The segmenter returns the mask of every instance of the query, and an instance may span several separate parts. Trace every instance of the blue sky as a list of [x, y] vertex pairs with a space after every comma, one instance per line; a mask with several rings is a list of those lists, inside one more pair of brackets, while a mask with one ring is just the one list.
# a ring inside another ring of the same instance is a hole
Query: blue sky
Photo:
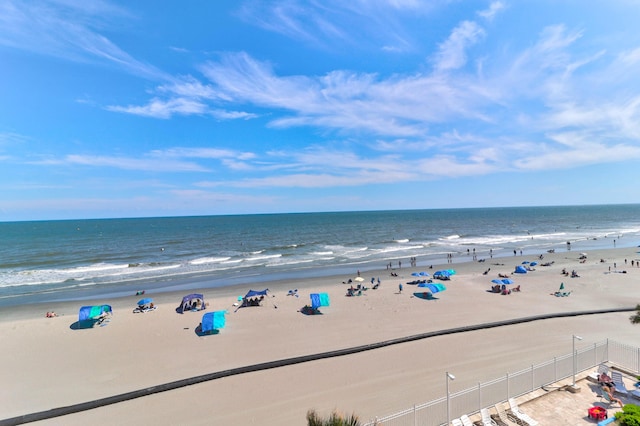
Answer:
[[640, 203], [637, 181], [640, 155], [640, 3], [636, 0], [502, 0], [498, 1], [452, 0], [283, 0], [149, 1], [1, 0], [0, 5], [0, 220], [19, 220], [361, 210], [626, 203]]

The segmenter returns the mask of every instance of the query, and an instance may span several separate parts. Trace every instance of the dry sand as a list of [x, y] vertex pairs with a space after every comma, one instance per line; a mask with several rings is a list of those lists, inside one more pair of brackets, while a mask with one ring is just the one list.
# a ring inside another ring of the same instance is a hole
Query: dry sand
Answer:
[[[91, 303], [65, 303], [4, 308], [0, 316], [1, 365], [0, 419], [79, 403], [187, 378], [247, 365], [361, 345], [448, 328], [541, 314], [598, 309], [634, 307], [640, 300], [640, 269], [630, 264], [640, 257], [636, 247], [590, 252], [585, 263], [578, 261], [579, 253], [563, 251], [545, 255], [543, 262], [554, 262], [553, 266], [539, 266], [527, 275], [512, 274], [515, 266], [532, 257], [504, 257], [475, 262], [465, 255], [449, 263], [396, 270], [400, 277], [390, 277], [386, 270], [364, 272], [365, 284], [373, 277], [380, 277], [383, 285], [358, 297], [345, 297], [347, 276], [292, 282], [268, 283], [271, 293], [262, 306], [236, 310], [232, 303], [253, 286], [203, 290], [210, 311], [228, 309], [227, 326], [217, 335], [199, 337], [195, 332], [203, 313], [176, 314], [175, 309], [183, 293], [145, 295], [153, 298], [159, 309], [142, 315], [131, 313], [139, 296], [94, 302], [112, 304], [115, 313], [108, 326], [81, 330], [73, 329], [80, 305]], [[362, 420], [387, 415], [445, 395], [445, 371], [454, 372], [453, 392], [571, 352], [572, 333], [584, 337], [577, 345], [590, 345], [608, 338], [640, 347], [640, 329], [628, 322], [629, 312], [546, 320], [420, 340], [351, 355], [229, 377], [41, 422], [45, 424], [83, 425], [93, 422], [112, 424], [155, 424], [302, 425], [309, 408], [326, 415], [334, 411], [357, 414]], [[458, 272], [432, 302], [414, 297], [411, 272], [451, 267]], [[322, 308], [324, 315], [306, 316], [299, 312], [313, 292], [329, 292], [332, 306]], [[523, 291], [505, 296], [487, 292], [498, 273], [510, 273]], [[561, 274], [562, 268], [575, 269], [581, 277], [572, 279]], [[552, 297], [562, 281], [570, 297]], [[60, 317], [44, 318], [45, 311], [54, 309]], [[286, 291], [296, 288], [300, 297], [288, 296]], [[404, 283], [402, 295], [398, 293], [398, 283]]]

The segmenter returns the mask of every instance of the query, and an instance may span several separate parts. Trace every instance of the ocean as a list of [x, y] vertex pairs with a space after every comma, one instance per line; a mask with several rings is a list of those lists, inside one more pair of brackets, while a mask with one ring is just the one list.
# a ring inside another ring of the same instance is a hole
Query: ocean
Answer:
[[637, 246], [640, 242], [640, 205], [601, 205], [591, 206], [489, 208], [248, 215], [11, 222], [0, 223], [0, 306], [130, 295], [139, 289], [155, 292], [245, 284], [256, 287], [274, 280], [336, 275], [353, 276], [356, 272], [385, 268], [387, 264], [409, 266], [411, 258], [416, 258], [418, 267], [447, 263], [447, 254], [453, 254], [453, 262], [470, 261], [474, 252], [479, 260], [513, 255], [513, 250], [536, 256], [551, 249], [583, 252], [592, 249]]

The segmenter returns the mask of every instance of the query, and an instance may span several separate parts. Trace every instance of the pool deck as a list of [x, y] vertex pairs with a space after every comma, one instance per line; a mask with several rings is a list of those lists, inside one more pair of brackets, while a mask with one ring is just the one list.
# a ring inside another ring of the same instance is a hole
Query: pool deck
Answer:
[[[594, 406], [606, 407], [609, 419], [622, 409], [616, 404], [609, 404], [603, 399], [599, 397], [601, 393], [600, 388], [593, 380], [592, 372], [586, 372], [576, 376], [576, 387], [580, 390], [574, 393], [570, 391], [573, 382], [571, 378], [559, 382], [531, 393], [516, 398], [519, 408], [539, 423], [539, 426], [570, 425], [598, 425], [598, 420], [589, 418], [588, 409]], [[624, 397], [616, 392], [616, 396], [626, 404], [631, 403], [640, 405], [640, 400], [631, 396]], [[635, 381], [628, 375], [624, 375], [625, 384], [628, 390], [635, 390], [633, 385]], [[480, 415], [469, 416], [474, 423], [480, 425]], [[495, 408], [491, 407], [489, 411], [492, 415], [496, 413]], [[505, 412], [509, 410], [508, 403], [504, 403]]]

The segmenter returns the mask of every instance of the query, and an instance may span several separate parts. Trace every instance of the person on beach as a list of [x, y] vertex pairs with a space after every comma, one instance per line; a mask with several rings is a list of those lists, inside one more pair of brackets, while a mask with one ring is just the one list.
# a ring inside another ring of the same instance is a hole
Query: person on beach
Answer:
[[400, 283], [399, 286], [399, 293], [402, 293], [403, 287], [402, 283]]
[[617, 403], [620, 405], [621, 409], [624, 405], [622, 401], [614, 396], [613, 389], [615, 388], [604, 385], [602, 387], [603, 392], [607, 394], [608, 399], [613, 403]]
[[45, 316], [47, 317], [45, 318], [51, 318], [59, 316], [53, 311], [48, 312], [50, 311], [48, 311]]

